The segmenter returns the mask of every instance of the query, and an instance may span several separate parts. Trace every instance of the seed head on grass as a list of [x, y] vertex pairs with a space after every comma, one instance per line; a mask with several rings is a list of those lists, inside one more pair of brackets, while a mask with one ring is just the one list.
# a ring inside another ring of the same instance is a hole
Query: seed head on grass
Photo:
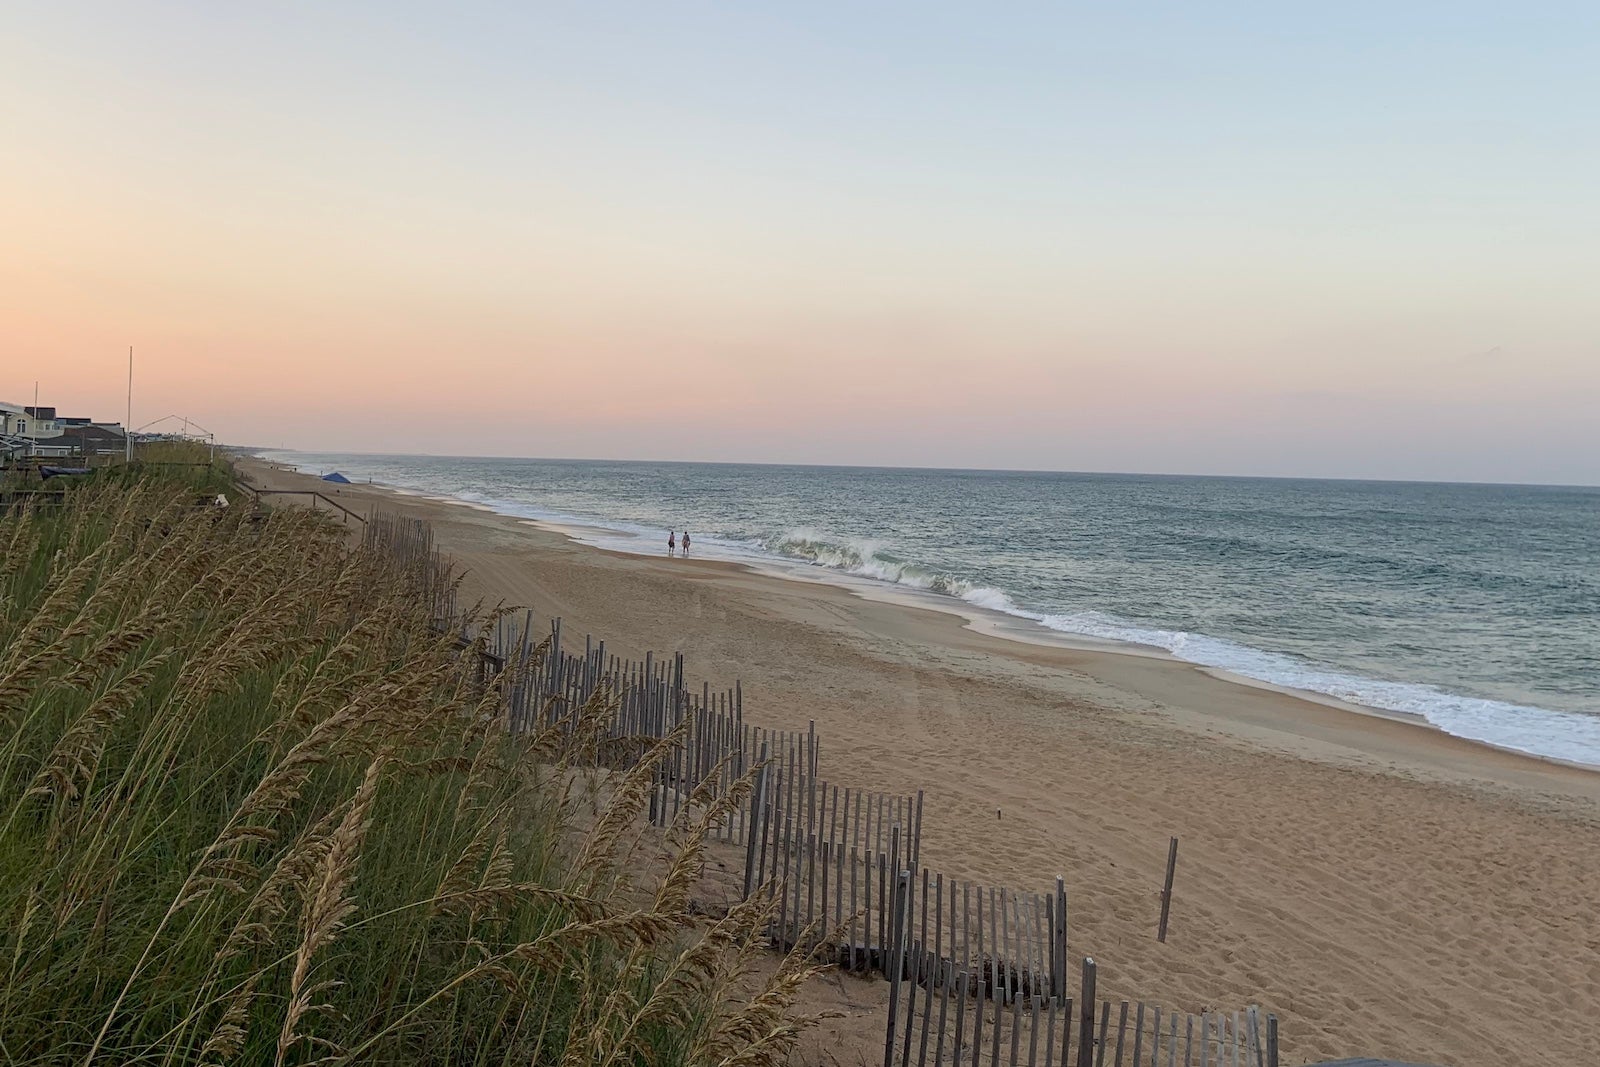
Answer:
[[307, 1037], [299, 1032], [300, 1024], [313, 1009], [312, 999], [335, 989], [339, 983], [334, 978], [315, 983], [309, 981], [312, 965], [319, 951], [338, 937], [341, 928], [358, 907], [350, 893], [362, 844], [370, 825], [369, 816], [388, 757], [383, 753], [371, 763], [346, 814], [332, 836], [321, 863], [315, 892], [307, 898], [303, 922], [303, 938], [296, 955], [289, 990], [290, 999], [278, 1041], [276, 1063], [280, 1067], [291, 1049]]
[[[193, 489], [213, 474], [146, 467], [70, 490], [61, 509], [0, 514], [0, 798], [0, 1015], [8, 1057], [41, 1064], [287, 1062], [471, 1062], [699, 1064], [690, 1047], [742, 1052], [737, 1034], [759, 1034], [758, 1052], [778, 1048], [786, 1031], [780, 991], [761, 1000], [741, 962], [762, 946], [747, 906], [707, 928], [687, 908], [709, 833], [748, 792], [720, 767], [702, 781], [667, 834], [645, 825], [643, 813], [663, 763], [685, 738], [617, 738], [621, 694], [604, 686], [573, 708], [543, 689], [552, 642], [539, 642], [486, 678], [456, 646], [457, 623], [482, 635], [495, 611], [439, 622], [458, 602], [460, 573], [435, 555], [427, 528], [378, 517], [358, 545], [324, 518], [289, 507], [260, 518], [193, 507]], [[641, 863], [640, 838], [663, 843], [664, 861]], [[735, 1028], [727, 1016], [748, 1003], [762, 1021]]]

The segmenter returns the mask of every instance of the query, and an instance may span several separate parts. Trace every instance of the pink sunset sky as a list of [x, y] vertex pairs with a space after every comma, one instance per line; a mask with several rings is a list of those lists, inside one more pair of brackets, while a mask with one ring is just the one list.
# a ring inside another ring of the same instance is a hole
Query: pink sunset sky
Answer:
[[229, 442], [328, 450], [1600, 483], [1600, 217], [1595, 70], [1594, 19], [1575, 7], [1568, 22], [1444, 6], [1206, 15], [1175, 4], [1158, 17], [1029, 9], [1005, 16], [945, 7], [522, 5], [277, 7], [23, 3], [0, 38], [0, 400], [54, 404], [67, 413], [122, 418], [128, 345], [136, 349], [134, 424], [184, 414]]

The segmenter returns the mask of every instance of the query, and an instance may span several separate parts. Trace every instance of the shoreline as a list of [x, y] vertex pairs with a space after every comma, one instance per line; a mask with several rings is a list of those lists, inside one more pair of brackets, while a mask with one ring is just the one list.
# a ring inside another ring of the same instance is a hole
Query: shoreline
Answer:
[[[1469, 1067], [1580, 1061], [1600, 1042], [1600, 948], [1593, 936], [1594, 886], [1600, 882], [1600, 774], [1456, 737], [1427, 725], [1348, 710], [1218, 677], [1187, 661], [1032, 643], [980, 633], [951, 612], [866, 599], [834, 582], [785, 580], [730, 562], [614, 553], [482, 506], [351, 484], [333, 489], [332, 498], [431, 521], [437, 546], [465, 570], [464, 599], [530, 606], [540, 619], [559, 616], [573, 639], [589, 632], [622, 657], [682, 652], [693, 686], [743, 684], [745, 721], [776, 730], [817, 730], [823, 774], [833, 784], [897, 792], [926, 791], [923, 861], [946, 878], [1037, 891], [1065, 877], [1072, 916], [1071, 955], [1095, 956], [1107, 995], [1166, 1003], [1187, 1011], [1252, 1002], [1281, 1017], [1293, 1063], [1365, 1053]], [[867, 1018], [877, 986], [828, 979], [821, 988], [881, 1049], [882, 1023]], [[1181, 839], [1168, 942], [1154, 938], [1169, 837]], [[265, 488], [331, 488], [309, 476], [244, 461]], [[846, 1020], [833, 1032], [847, 1049]]]
[[[1452, 733], [1421, 714], [1367, 705], [1315, 690], [1263, 680], [1227, 668], [1187, 660], [1159, 646], [1053, 629], [1023, 615], [1012, 614], [948, 594], [885, 582], [828, 567], [814, 578], [804, 563], [732, 558], [670, 557], [598, 543], [587, 532], [612, 540], [621, 532], [605, 526], [508, 514], [484, 503], [381, 482], [355, 483], [402, 499], [423, 500], [442, 506], [464, 508], [560, 536], [574, 546], [626, 559], [726, 566], [782, 582], [835, 587], [861, 599], [912, 610], [930, 611], [960, 619], [964, 629], [1000, 641], [1100, 655], [1144, 658], [1188, 669], [1225, 684], [1274, 694], [1351, 715], [1418, 728], [1430, 734], [1505, 755], [1590, 774], [1600, 774], [1600, 763], [1588, 763]], [[300, 477], [321, 480], [288, 464], [253, 456], [256, 460]]]
[[[880, 591], [871, 579], [840, 580], [835, 575], [813, 578], [741, 560], [678, 557], [677, 562], [694, 566], [723, 567], [782, 582], [831, 586], [859, 598], [913, 611], [926, 611], [959, 619], [964, 630], [999, 641], [1105, 656], [1147, 659], [1203, 675], [1224, 684], [1257, 690], [1344, 713], [1419, 729], [1431, 735], [1503, 755], [1599, 776], [1600, 766], [1528, 751], [1450, 733], [1420, 715], [1358, 704], [1327, 694], [1264, 681], [1222, 668], [1185, 660], [1157, 646], [1050, 630], [1031, 624], [1029, 620], [968, 603], [955, 597], [919, 590], [900, 594], [892, 585]], [[487, 506], [374, 482], [370, 485], [384, 491], [418, 496], [445, 506], [461, 506], [524, 524], [561, 537], [578, 548], [626, 559], [654, 560], [660, 557], [592, 544], [573, 534], [571, 525], [507, 515]]]

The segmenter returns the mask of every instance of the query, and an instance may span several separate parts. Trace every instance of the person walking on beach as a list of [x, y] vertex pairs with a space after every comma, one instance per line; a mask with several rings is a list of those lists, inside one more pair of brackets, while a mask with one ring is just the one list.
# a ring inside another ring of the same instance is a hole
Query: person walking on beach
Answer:
[[682, 539], [682, 547], [684, 557], [688, 556], [690, 545], [690, 534], [686, 529]]
[[669, 556], [675, 555], [676, 546], [675, 531], [669, 530], [669, 535], [667, 543], [669, 552]]

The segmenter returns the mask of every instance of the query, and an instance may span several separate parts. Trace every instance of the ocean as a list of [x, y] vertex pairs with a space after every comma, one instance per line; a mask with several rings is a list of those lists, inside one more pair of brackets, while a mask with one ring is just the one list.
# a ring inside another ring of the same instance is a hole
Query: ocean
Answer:
[[1538, 755], [1600, 765], [1600, 488], [682, 463], [470, 458], [266, 452], [280, 462], [476, 504], [511, 515], [585, 528], [585, 540], [626, 551], [664, 554], [667, 529], [691, 530], [696, 556], [739, 560], [774, 570], [883, 583], [972, 612], [994, 612], [1057, 633], [1156, 647], [1184, 660], [1378, 709], [1415, 715], [1452, 734]]

